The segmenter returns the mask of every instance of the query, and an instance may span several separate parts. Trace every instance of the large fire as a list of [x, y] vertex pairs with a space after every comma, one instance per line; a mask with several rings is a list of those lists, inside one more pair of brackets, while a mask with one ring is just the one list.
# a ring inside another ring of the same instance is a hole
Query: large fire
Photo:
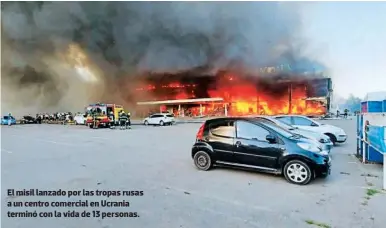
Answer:
[[[155, 94], [153, 99], [158, 101], [165, 100], [198, 99], [203, 97], [197, 97], [197, 90], [205, 88], [206, 97], [213, 98], [223, 98], [222, 102], [203, 102], [189, 105], [189, 113], [194, 116], [203, 115], [223, 115], [226, 107], [228, 115], [251, 115], [255, 114], [260, 115], [292, 114], [313, 115], [320, 115], [326, 113], [326, 104], [322, 102], [308, 99], [307, 90], [309, 89], [306, 82], [298, 83], [283, 83], [277, 82], [269, 87], [257, 84], [233, 75], [226, 75], [226, 77], [222, 77], [215, 82], [215, 86], [208, 86], [195, 83], [170, 82], [163, 84], [149, 84], [136, 89], [139, 91], [144, 91]], [[176, 107], [172, 110], [177, 113]], [[158, 92], [167, 90], [170, 92]], [[178, 106], [178, 102], [173, 106]]]

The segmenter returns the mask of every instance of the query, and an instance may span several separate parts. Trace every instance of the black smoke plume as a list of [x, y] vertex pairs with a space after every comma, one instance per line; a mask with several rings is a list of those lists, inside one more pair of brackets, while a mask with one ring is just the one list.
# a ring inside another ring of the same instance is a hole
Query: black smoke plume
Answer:
[[[301, 55], [301, 25], [296, 3], [261, 2], [105, 2], [2, 2], [1, 34], [2, 38], [2, 111], [27, 112], [58, 110], [80, 110], [89, 102], [106, 99], [126, 99], [125, 91], [117, 90], [115, 85], [118, 81], [128, 83], [142, 71], [150, 71], [155, 72], [185, 70], [203, 66], [213, 69], [236, 67], [252, 69], [286, 63], [298, 69], [313, 62]], [[78, 76], [79, 72], [64, 60], [71, 45], [78, 45], [87, 57], [99, 82], [94, 84], [83, 80]]]

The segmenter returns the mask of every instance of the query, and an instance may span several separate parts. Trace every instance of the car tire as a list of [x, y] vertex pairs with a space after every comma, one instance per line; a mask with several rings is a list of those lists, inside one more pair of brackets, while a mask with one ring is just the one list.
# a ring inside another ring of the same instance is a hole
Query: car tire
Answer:
[[149, 125], [148, 121], [146, 119], [144, 122], [144, 125], [147, 125], [145, 126]]
[[306, 185], [311, 181], [313, 177], [313, 173], [309, 165], [302, 161], [298, 160], [292, 160], [288, 162], [287, 162], [285, 166], [283, 171], [285, 177], [287, 181], [293, 184], [302, 185]]
[[75, 125], [78, 125], [78, 123], [79, 122], [75, 121]]
[[337, 137], [336, 139], [335, 135], [328, 133], [326, 134], [324, 134], [328, 136], [333, 144], [334, 145], [336, 145], [337, 141]]
[[164, 126], [164, 122], [161, 120], [159, 123], [160, 126]]
[[194, 163], [195, 165], [199, 170], [206, 171], [210, 169], [211, 169], [212, 165], [212, 161], [210, 156], [207, 152], [203, 151], [198, 151], [194, 156]]

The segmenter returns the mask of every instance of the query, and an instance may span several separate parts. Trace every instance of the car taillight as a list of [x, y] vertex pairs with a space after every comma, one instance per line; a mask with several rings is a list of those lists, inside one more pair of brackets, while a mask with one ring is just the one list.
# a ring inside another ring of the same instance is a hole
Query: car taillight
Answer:
[[203, 140], [204, 134], [204, 130], [205, 124], [204, 124], [199, 128], [199, 132], [198, 130], [196, 137], [196, 140]]

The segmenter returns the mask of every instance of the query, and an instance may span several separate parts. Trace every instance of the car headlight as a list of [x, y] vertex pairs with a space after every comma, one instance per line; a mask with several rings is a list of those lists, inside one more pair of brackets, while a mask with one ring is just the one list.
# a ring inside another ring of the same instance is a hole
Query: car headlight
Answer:
[[328, 156], [329, 155], [328, 151], [320, 151], [319, 154], [324, 156]]
[[336, 135], [346, 135], [345, 131], [342, 129], [337, 132], [338, 134]]
[[317, 153], [321, 152], [321, 150], [317, 145], [308, 143], [297, 143], [297, 145], [303, 149], [308, 151]]
[[321, 143], [329, 143], [332, 141], [328, 138], [322, 138], [318, 141]]

